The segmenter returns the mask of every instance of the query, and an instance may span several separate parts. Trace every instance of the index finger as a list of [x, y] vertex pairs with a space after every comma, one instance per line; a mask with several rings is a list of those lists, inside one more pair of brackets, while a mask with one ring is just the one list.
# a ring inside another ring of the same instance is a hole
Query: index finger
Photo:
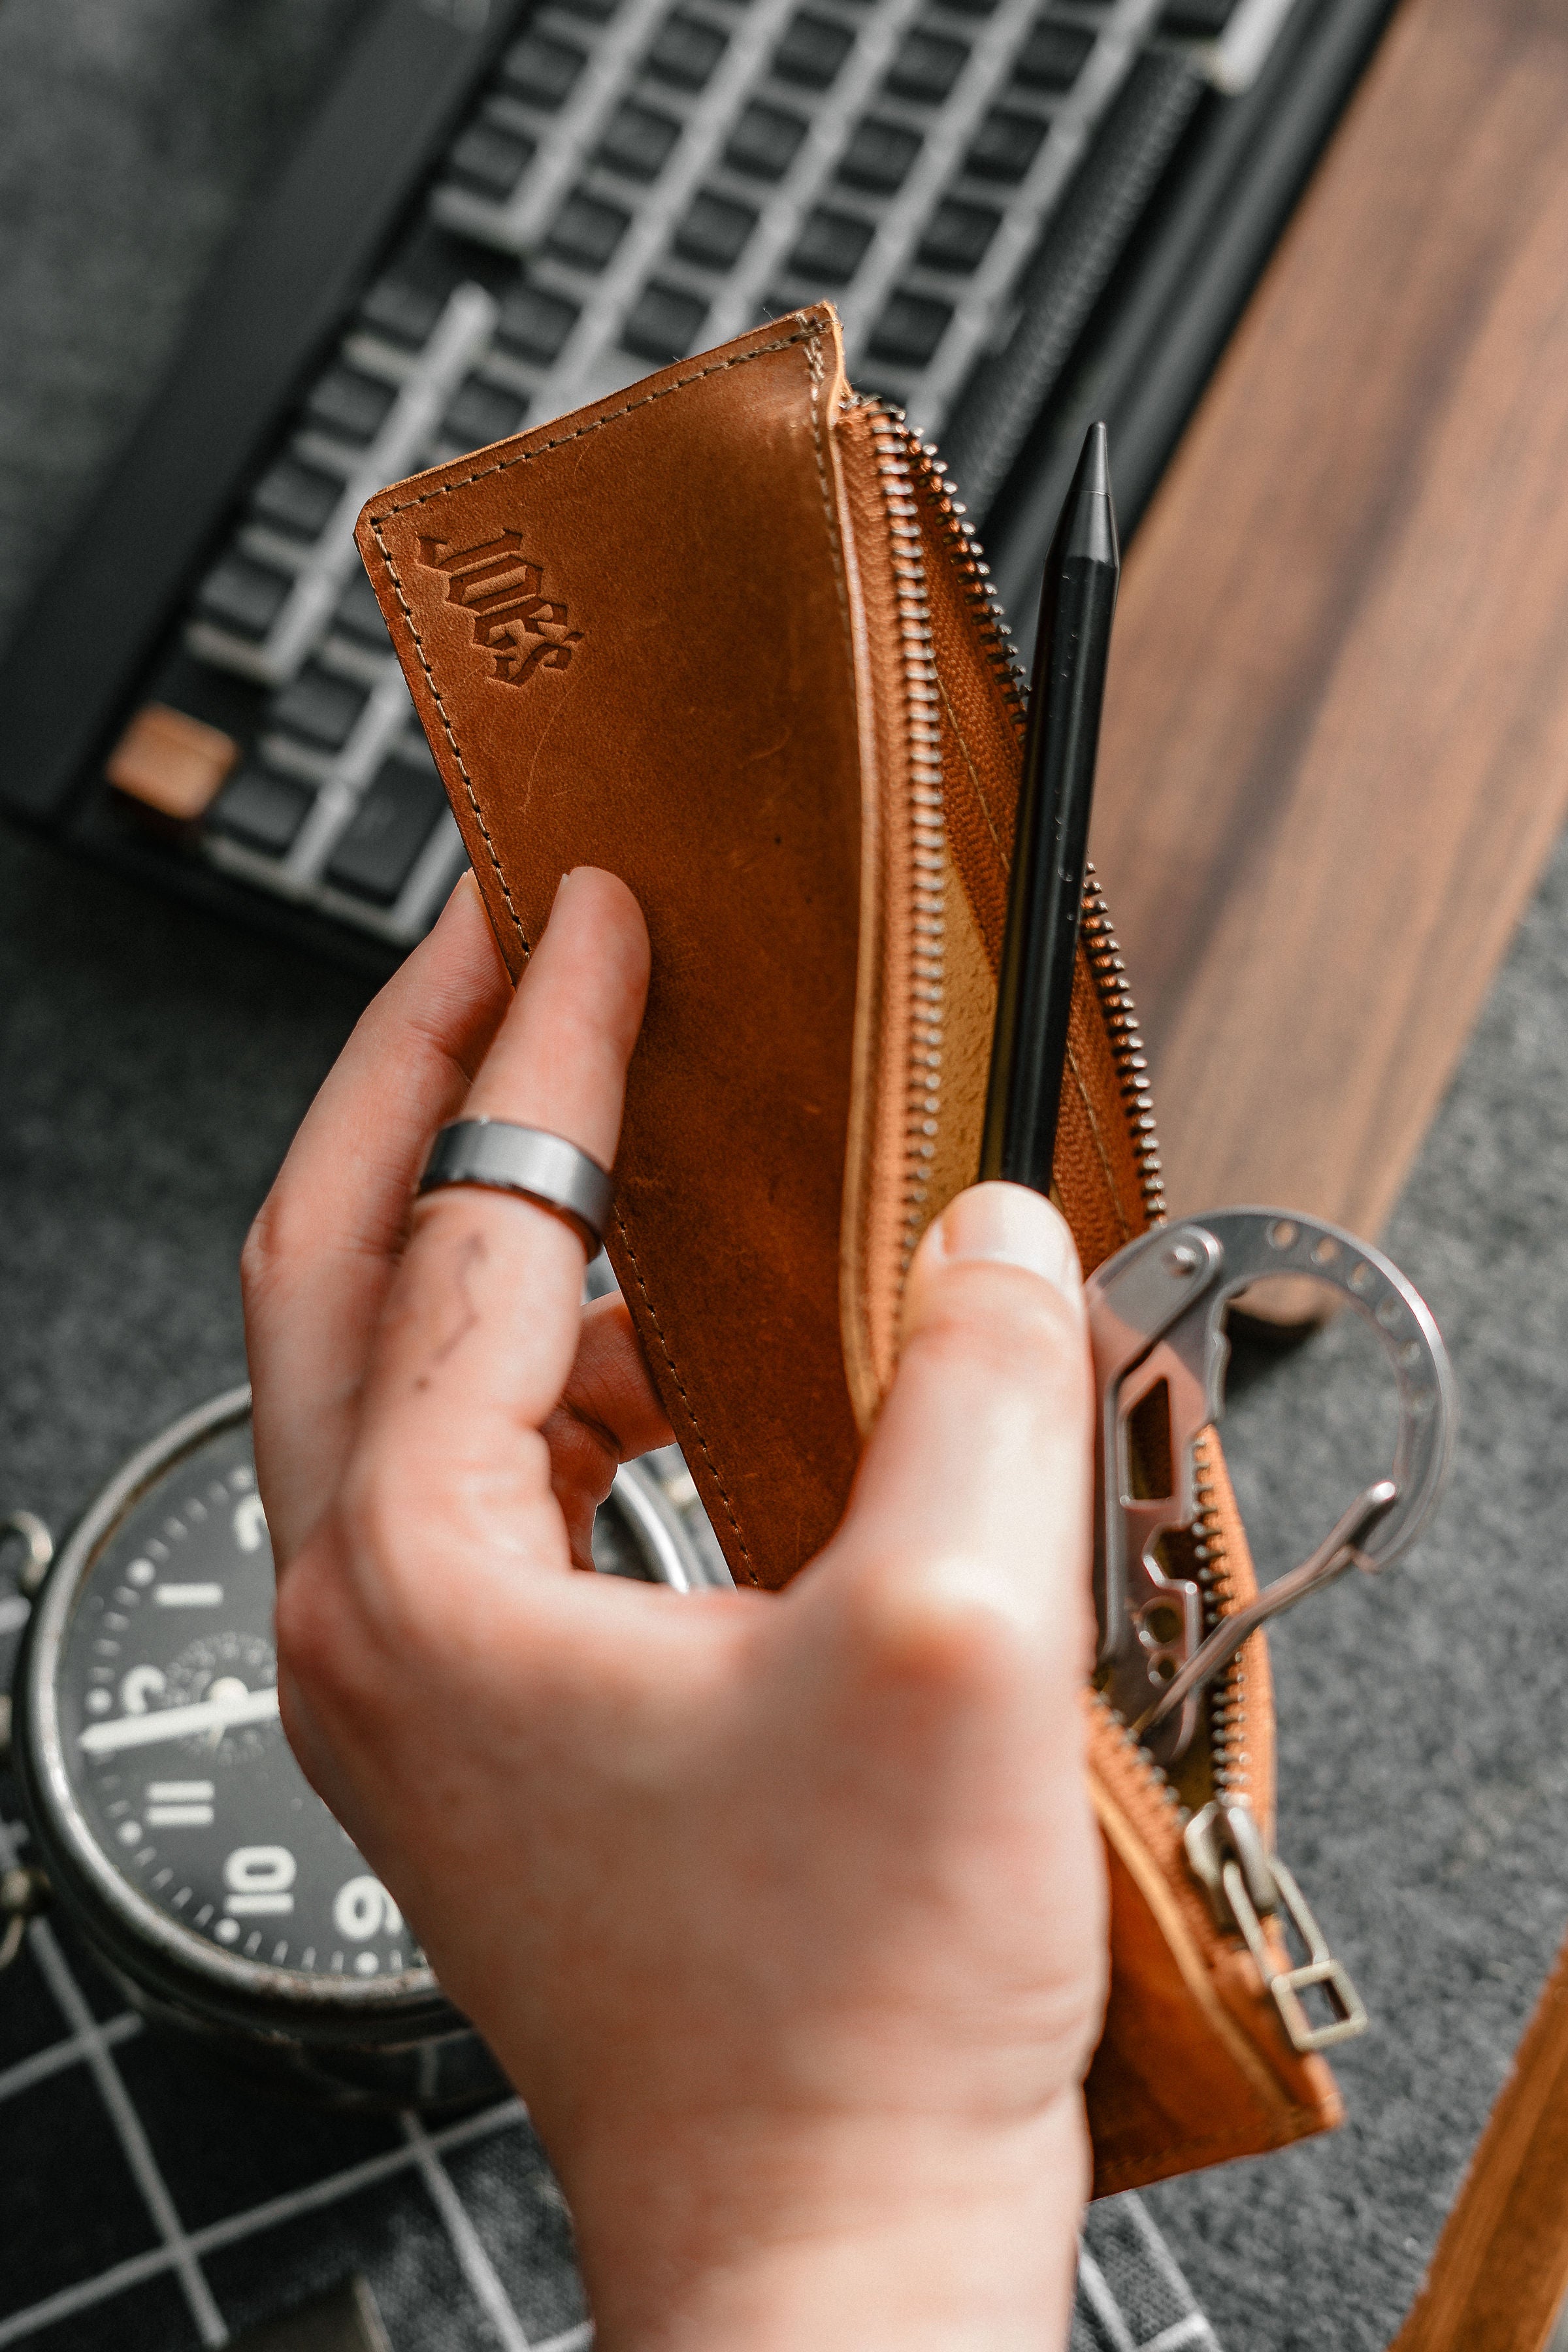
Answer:
[[[356, 1478], [428, 1527], [434, 1542], [466, 1534], [495, 1551], [534, 1563], [568, 1564], [565, 1533], [551, 1489], [548, 1447], [540, 1431], [562, 1396], [578, 1343], [585, 1245], [576, 1229], [554, 1213], [513, 1194], [458, 1185], [423, 1197], [373, 1353], [355, 1459]], [[607, 1167], [618, 1140], [626, 1073], [641, 1020], [648, 979], [647, 935], [635, 898], [614, 876], [583, 867], [563, 878], [547, 927], [469, 1093], [465, 1112], [558, 1134]]]

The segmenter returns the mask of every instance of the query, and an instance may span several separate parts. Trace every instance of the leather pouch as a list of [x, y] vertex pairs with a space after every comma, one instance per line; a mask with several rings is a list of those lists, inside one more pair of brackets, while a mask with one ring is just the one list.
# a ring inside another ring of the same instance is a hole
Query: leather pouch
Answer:
[[[781, 1587], [832, 1534], [893, 1367], [903, 1272], [924, 1225], [976, 1173], [1024, 725], [1023, 699], [979, 552], [940, 465], [892, 411], [847, 389], [836, 315], [826, 306], [786, 318], [545, 426], [394, 487], [365, 507], [359, 541], [510, 970], [520, 973], [563, 870], [590, 862], [620, 873], [642, 903], [653, 943], [653, 988], [628, 1086], [609, 1254], [687, 1461], [738, 1583]], [[1093, 1790], [1110, 1862], [1113, 1975], [1104, 2033], [1087, 2084], [1098, 2194], [1286, 2143], [1339, 2120], [1338, 2095], [1322, 2059], [1292, 2049], [1248, 1950], [1221, 1930], [1184, 1852], [1184, 1818], [1215, 1796], [1245, 1799], [1271, 1843], [1274, 1720], [1262, 1633], [1237, 1654], [1173, 1787], [1096, 1694], [1086, 1694]], [[1056, 1159], [1058, 1192], [1088, 1272], [1163, 1212], [1144, 1061], [1110, 919], [1091, 881], [1080, 947]], [[1188, 1567], [1220, 1615], [1256, 1589], [1217, 1441]]]

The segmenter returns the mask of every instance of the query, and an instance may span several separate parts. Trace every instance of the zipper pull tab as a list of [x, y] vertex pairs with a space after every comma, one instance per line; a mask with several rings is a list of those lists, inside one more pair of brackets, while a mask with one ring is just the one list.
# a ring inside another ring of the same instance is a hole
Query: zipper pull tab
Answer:
[[[1190, 1866], [1208, 1895], [1221, 1929], [1243, 1937], [1294, 2051], [1304, 2055], [1360, 2035], [1367, 2028], [1368, 2015], [1344, 1968], [1335, 1959], [1292, 1874], [1279, 1858], [1268, 1853], [1255, 1819], [1244, 1803], [1211, 1801], [1189, 1822], [1183, 1836]], [[1279, 1967], [1262, 1924], [1282, 1912], [1308, 1957], [1300, 1965]], [[1328, 2022], [1313, 2027], [1300, 1996], [1312, 1988], [1321, 1988], [1331, 2012]]]

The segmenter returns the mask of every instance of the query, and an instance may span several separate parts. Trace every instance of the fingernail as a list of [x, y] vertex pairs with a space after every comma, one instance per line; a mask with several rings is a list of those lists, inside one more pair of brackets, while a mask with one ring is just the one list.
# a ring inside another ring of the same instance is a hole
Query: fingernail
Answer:
[[1070, 1296], [1081, 1287], [1081, 1272], [1077, 1250], [1065, 1220], [1046, 1197], [1016, 1184], [994, 1181], [976, 1185], [955, 1197], [939, 1221], [938, 1238], [942, 1256], [949, 1262], [990, 1261], [1025, 1267]]

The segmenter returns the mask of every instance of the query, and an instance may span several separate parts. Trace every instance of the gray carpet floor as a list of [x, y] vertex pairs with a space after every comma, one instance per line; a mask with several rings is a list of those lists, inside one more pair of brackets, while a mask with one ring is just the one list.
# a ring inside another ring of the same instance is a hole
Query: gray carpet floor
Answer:
[[[1389, 1244], [1430, 1299], [1454, 1349], [1465, 1413], [1458, 1470], [1436, 1532], [1383, 1582], [1351, 1581], [1279, 1629], [1274, 1643], [1281, 1720], [1281, 1844], [1368, 2001], [1374, 2029], [1338, 2058], [1352, 2120], [1330, 2140], [1164, 2187], [1150, 2201], [1229, 2352], [1384, 2345], [1403, 2313], [1568, 1915], [1568, 1586], [1563, 1565], [1568, 1367], [1568, 853], [1547, 875], [1395, 1217]], [[363, 984], [9, 835], [0, 835], [0, 1506], [25, 1501], [62, 1525], [137, 1441], [243, 1372], [234, 1260], [248, 1217], [363, 997]], [[108, 464], [158, 377], [205, 266], [250, 191], [278, 155], [360, 8], [344, 0], [0, 0], [0, 633]], [[1376, 1458], [1383, 1374], [1365, 1334], [1348, 1318], [1296, 1354], [1247, 1362], [1226, 1433], [1262, 1566], [1282, 1569], [1319, 1533]]]

